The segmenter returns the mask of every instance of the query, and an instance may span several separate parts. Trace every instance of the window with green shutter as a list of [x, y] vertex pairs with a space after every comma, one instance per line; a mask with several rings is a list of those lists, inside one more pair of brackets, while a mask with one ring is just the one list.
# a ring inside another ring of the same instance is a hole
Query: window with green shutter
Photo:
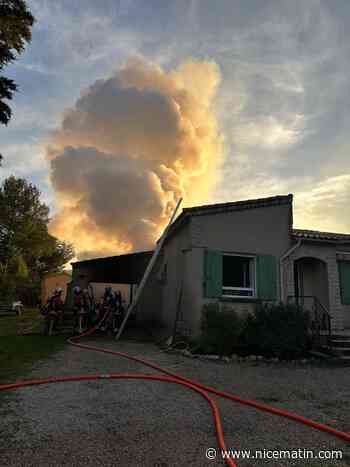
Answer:
[[277, 273], [278, 269], [277, 264], [277, 258], [271, 255], [263, 255], [256, 258], [256, 267], [257, 271], [256, 275], [257, 279], [257, 295], [259, 299], [266, 300], [277, 300]]
[[249, 298], [259, 298], [263, 300], [277, 300], [277, 293], [278, 283], [277, 279], [278, 269], [278, 265], [277, 258], [270, 255], [254, 256], [250, 255], [224, 254], [220, 251], [206, 250], [204, 258], [204, 296], [208, 298], [232, 297]]
[[217, 298], [221, 297], [222, 293], [222, 271], [223, 273], [222, 258], [223, 256], [221, 252], [212, 250], [206, 250], [204, 258], [204, 293], [205, 297], [210, 298]]
[[341, 303], [344, 305], [350, 305], [350, 261], [339, 261], [338, 263], [339, 277], [341, 296]]

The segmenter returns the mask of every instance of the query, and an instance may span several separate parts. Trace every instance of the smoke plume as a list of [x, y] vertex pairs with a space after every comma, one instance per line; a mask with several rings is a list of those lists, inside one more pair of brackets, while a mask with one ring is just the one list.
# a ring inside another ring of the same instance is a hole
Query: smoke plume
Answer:
[[179, 197], [183, 197], [186, 205], [206, 202], [216, 180], [217, 168], [222, 159], [223, 146], [213, 108], [213, 100], [221, 77], [217, 67], [213, 62], [195, 61], [187, 62], [174, 70], [167, 72], [155, 65], [140, 59], [133, 59], [108, 79], [98, 80], [82, 94], [73, 107], [65, 112], [61, 126], [53, 135], [48, 151], [51, 167], [51, 179], [57, 198], [60, 210], [51, 223], [51, 231], [59, 237], [73, 242], [80, 258], [118, 254], [152, 247], [174, 208]]

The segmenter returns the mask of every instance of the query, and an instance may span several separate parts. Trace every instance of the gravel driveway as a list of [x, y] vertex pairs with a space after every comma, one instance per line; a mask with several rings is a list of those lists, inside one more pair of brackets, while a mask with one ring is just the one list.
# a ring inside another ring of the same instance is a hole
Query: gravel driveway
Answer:
[[[9, 466], [200, 466], [223, 465], [223, 460], [206, 460], [206, 449], [217, 446], [209, 406], [200, 396], [179, 386], [160, 382], [116, 381], [103, 380], [94, 382], [75, 382], [27, 388], [5, 395], [5, 403], [0, 403], [0, 467]], [[152, 344], [129, 341], [116, 344], [113, 340], [85, 339], [84, 342], [119, 350], [154, 361], [178, 373], [242, 396], [287, 409], [345, 431], [350, 431], [350, 368], [325, 368], [308, 365], [269, 364], [261, 362], [222, 363], [189, 359], [182, 356], [164, 353]], [[342, 450], [343, 459], [326, 461], [305, 459], [237, 460], [238, 466], [350, 466], [350, 449], [340, 440], [278, 417], [258, 412], [231, 402], [218, 399], [221, 411], [227, 447], [232, 449], [259, 450], [312, 450], [316, 455], [319, 450]], [[132, 372], [151, 373], [155, 371], [124, 359], [68, 346], [49, 360], [36, 365], [30, 377], [43, 377], [57, 375], [72, 375], [114, 372]]]

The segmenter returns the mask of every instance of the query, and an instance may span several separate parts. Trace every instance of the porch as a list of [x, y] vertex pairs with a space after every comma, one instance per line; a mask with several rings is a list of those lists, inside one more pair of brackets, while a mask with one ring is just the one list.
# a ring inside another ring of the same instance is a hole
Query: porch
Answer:
[[[344, 282], [341, 278], [340, 258], [337, 250], [336, 245], [317, 242], [305, 242], [297, 244], [294, 250], [281, 265], [282, 269], [284, 300], [288, 303], [294, 303], [302, 307], [310, 313], [312, 338], [317, 346], [327, 346], [338, 350], [346, 355], [350, 354], [350, 331], [348, 327], [348, 310], [344, 303]], [[344, 341], [346, 345], [342, 347]]]

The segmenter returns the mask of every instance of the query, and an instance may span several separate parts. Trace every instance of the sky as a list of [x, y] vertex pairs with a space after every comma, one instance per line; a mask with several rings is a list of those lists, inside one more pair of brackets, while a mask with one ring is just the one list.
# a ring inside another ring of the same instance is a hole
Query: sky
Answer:
[[80, 257], [89, 257], [118, 251], [143, 248], [159, 233], [179, 196], [184, 196], [184, 206], [232, 201], [290, 193], [294, 193], [294, 227], [350, 233], [350, 177], [349, 141], [350, 73], [350, 2], [346, 0], [217, 0], [83, 0], [30, 0], [27, 4], [36, 18], [32, 41], [18, 61], [5, 69], [5, 74], [15, 79], [20, 88], [12, 104], [14, 116], [9, 125], [0, 129], [0, 150], [5, 159], [0, 175], [0, 181], [12, 174], [26, 178], [38, 186], [51, 209], [53, 232], [70, 240], [80, 231]]

